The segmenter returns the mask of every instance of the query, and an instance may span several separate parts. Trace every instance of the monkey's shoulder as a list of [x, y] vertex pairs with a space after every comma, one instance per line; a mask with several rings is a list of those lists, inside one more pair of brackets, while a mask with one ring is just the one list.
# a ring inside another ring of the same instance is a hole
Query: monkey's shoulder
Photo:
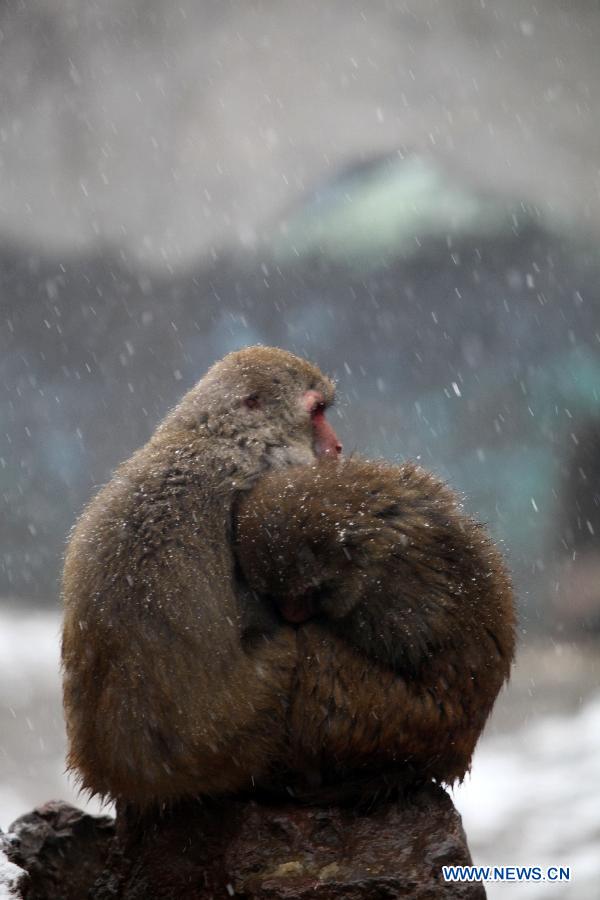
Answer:
[[386, 553], [398, 543], [405, 545], [417, 539], [421, 545], [447, 539], [453, 533], [461, 542], [477, 534], [477, 526], [464, 514], [458, 497], [442, 480], [411, 462], [395, 465], [352, 458], [343, 462], [294, 467], [269, 473], [261, 477], [254, 488], [242, 498], [238, 511], [239, 530], [250, 544], [272, 543], [274, 538], [291, 547], [303, 546], [364, 548], [369, 540], [371, 557], [379, 551]]
[[63, 582], [66, 596], [101, 595], [121, 596], [122, 591], [131, 596], [134, 585], [160, 583], [164, 593], [165, 587], [208, 580], [213, 570], [224, 564], [221, 559], [229, 517], [225, 504], [211, 496], [210, 485], [203, 472], [184, 467], [179, 462], [138, 454], [118, 469], [109, 483], [90, 501], [73, 530], [66, 553]]

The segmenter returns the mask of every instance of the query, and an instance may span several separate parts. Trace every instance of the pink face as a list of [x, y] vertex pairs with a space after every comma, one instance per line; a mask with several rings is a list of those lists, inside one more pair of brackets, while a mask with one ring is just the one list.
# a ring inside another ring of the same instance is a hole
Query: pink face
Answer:
[[313, 439], [314, 451], [317, 457], [324, 457], [336, 459], [342, 453], [342, 446], [334, 430], [325, 417], [325, 406], [324, 399], [321, 393], [315, 390], [309, 390], [303, 395], [302, 402], [304, 407], [310, 415], [313, 432]]

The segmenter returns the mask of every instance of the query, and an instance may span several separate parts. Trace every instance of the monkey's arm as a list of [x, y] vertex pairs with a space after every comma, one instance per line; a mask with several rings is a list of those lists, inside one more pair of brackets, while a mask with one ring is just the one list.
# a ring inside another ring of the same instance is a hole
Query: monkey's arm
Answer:
[[337, 463], [323, 462], [311, 467], [298, 467], [266, 474], [240, 502], [237, 517], [237, 549], [240, 565], [251, 587], [273, 598], [285, 617], [310, 618], [317, 615], [325, 626], [366, 654], [403, 672], [417, 671], [432, 654], [445, 647], [460, 647], [466, 641], [480, 641], [511, 664], [514, 644], [514, 616], [510, 584], [502, 560], [484, 531], [461, 512], [454, 494], [438, 479], [411, 463], [395, 466], [352, 459]]
[[[131, 493], [117, 483], [106, 488], [89, 507], [74, 532], [67, 553], [64, 576], [65, 617], [63, 635], [64, 701], [70, 747], [69, 766], [77, 771], [84, 787], [97, 793], [136, 802], [139, 806], [202, 793], [222, 793], [242, 789], [268, 770], [285, 737], [287, 707], [296, 663], [296, 640], [292, 629], [283, 627], [246, 647], [241, 644], [242, 624], [228, 561], [210, 548], [224, 544], [225, 537], [215, 532], [197, 537], [189, 525], [190, 515], [174, 518], [172, 503], [163, 507], [158, 496], [149, 511], [134, 500], [123, 500], [126, 514], [116, 515], [122, 495]], [[202, 539], [202, 554], [193, 544]], [[187, 528], [182, 536], [178, 520]]]
[[435, 654], [424, 663], [418, 675], [404, 675], [379, 662], [370, 659], [316, 620], [305, 625], [299, 632], [299, 656], [297, 684], [290, 711], [290, 742], [296, 753], [291, 765], [294, 770], [311, 767], [321, 771], [324, 782], [343, 780], [359, 772], [375, 773], [397, 767], [406, 778], [406, 766], [410, 769], [409, 781], [420, 777], [431, 778], [449, 784], [464, 777], [469, 768], [474, 748], [506, 676], [507, 664], [494, 647], [470, 641], [462, 648]]

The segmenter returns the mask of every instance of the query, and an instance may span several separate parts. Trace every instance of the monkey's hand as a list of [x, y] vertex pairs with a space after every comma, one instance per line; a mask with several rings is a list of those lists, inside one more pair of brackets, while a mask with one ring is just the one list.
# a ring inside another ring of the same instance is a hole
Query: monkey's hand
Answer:
[[481, 638], [510, 659], [513, 640], [512, 592], [501, 559], [482, 529], [463, 514], [454, 494], [441, 481], [412, 463], [395, 466], [355, 459], [270, 471], [239, 502], [236, 524], [238, 561], [251, 589], [272, 598], [284, 619], [298, 624], [315, 617], [363, 652], [404, 672], [415, 672], [440, 648], [461, 645], [465, 640]]

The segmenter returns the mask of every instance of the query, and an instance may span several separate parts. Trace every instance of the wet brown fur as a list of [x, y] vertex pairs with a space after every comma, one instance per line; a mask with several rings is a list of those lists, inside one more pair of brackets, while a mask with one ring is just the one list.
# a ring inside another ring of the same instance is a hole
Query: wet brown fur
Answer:
[[473, 750], [497, 695], [510, 670], [515, 644], [515, 620], [511, 587], [502, 559], [483, 529], [462, 512], [454, 493], [434, 476], [409, 462], [399, 466], [353, 459], [338, 463], [325, 462], [266, 474], [241, 501], [236, 524], [240, 563], [251, 587], [277, 605], [277, 597], [310, 595], [318, 616], [298, 630], [298, 662], [289, 716], [288, 765], [291, 772], [318, 771], [324, 782], [342, 780], [357, 772], [408, 764], [420, 775], [449, 783], [462, 778], [469, 767]]
[[[283, 747], [296, 660], [296, 636], [291, 628], [273, 626], [267, 613], [262, 614], [261, 637], [248, 651], [242, 639], [248, 624], [244, 588], [237, 580], [230, 533], [232, 505], [237, 494], [270, 468], [313, 459], [310, 419], [298, 403], [303, 390], [319, 389], [329, 403], [334, 387], [314, 366], [282, 350], [252, 348], [234, 353], [215, 365], [172, 411], [147, 444], [118, 469], [110, 483], [91, 501], [73, 531], [66, 555], [63, 583], [65, 613], [62, 648], [65, 710], [69, 743], [68, 763], [88, 791], [145, 805], [187, 795], [236, 791], [264, 773]], [[249, 396], [260, 396], [260, 408], [250, 410], [243, 402]]]
[[[329, 404], [334, 387], [315, 367], [283, 351], [252, 347], [224, 358], [183, 398], [146, 445], [118, 469], [110, 483], [92, 500], [74, 529], [65, 560], [63, 656], [65, 705], [71, 766], [87, 790], [145, 807], [191, 795], [238, 792], [259, 784], [332, 784], [385, 768], [450, 782], [463, 775], [498, 691], [508, 673], [514, 650], [514, 617], [509, 583], [501, 560], [485, 533], [460, 511], [454, 495], [435, 478], [409, 463], [398, 467], [355, 460], [315, 465], [310, 420], [297, 401], [305, 390], [320, 390]], [[318, 616], [294, 630], [278, 615], [278, 598], [309, 594]], [[259, 409], [248, 409], [243, 400], [258, 397]]]

